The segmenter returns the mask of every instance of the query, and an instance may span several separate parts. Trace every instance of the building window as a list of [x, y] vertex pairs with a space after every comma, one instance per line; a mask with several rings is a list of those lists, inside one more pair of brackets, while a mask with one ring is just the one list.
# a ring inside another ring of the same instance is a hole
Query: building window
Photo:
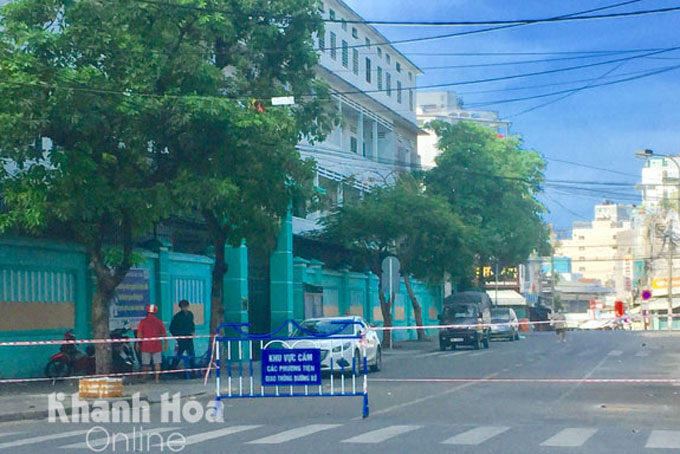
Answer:
[[366, 58], [365, 61], [365, 68], [366, 80], [370, 85], [371, 81], [371, 60], [368, 58]]
[[585, 247], [579, 247], [579, 251], [585, 251]]
[[396, 71], [399, 73], [401, 73], [401, 65], [398, 61], [396, 64]]
[[351, 152], [356, 154], [358, 150], [358, 141], [356, 137], [351, 137], [350, 142], [350, 150]]
[[349, 56], [348, 43], [344, 40], [342, 40], [342, 65], [347, 68], [349, 65]]
[[333, 60], [336, 60], [337, 56], [337, 40], [336, 35], [333, 31], [330, 34], [330, 55]]
[[383, 49], [379, 48], [377, 50], [378, 57], [382, 58], [382, 50]]
[[412, 81], [413, 79], [413, 74], [410, 72], [409, 71], [408, 76], [409, 81]]
[[365, 38], [365, 45], [370, 48], [371, 44], [371, 40], [369, 38]]
[[579, 270], [581, 272], [585, 272], [586, 270], [586, 268], [584, 267], [580, 267]]
[[387, 96], [391, 96], [392, 92], [391, 87], [391, 74], [388, 72], [386, 72], [385, 75], [385, 80]]
[[383, 88], [383, 72], [381, 67], [379, 66], [377, 66], [377, 87], [380, 92]]
[[401, 81], [397, 81], [397, 101], [398, 103], [402, 103], [402, 85]]
[[409, 108], [412, 112], [414, 109], [414, 93], [412, 89], [409, 89]]
[[391, 64], [391, 59], [390, 54], [385, 53], [387, 54], [385, 54], [386, 61], [388, 65]]
[[355, 49], [353, 49], [353, 71], [355, 75], [359, 75], [359, 52]]
[[352, 36], [354, 39], [358, 39], [358, 31], [356, 27], [352, 27]]
[[343, 31], [347, 31], [347, 24], [345, 20], [343, 19], [341, 23], [341, 26]]
[[336, 14], [334, 10], [333, 9], [329, 9], [329, 16], [330, 20], [335, 20], [336, 18]]
[[325, 33], [323, 33], [318, 37], [319, 49], [322, 52], [326, 51], [325, 50]]

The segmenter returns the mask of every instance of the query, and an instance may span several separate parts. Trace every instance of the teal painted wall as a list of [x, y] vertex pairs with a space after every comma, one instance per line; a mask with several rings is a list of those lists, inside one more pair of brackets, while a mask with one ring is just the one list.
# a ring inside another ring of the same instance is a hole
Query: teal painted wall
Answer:
[[[379, 282], [377, 277], [371, 273], [358, 273], [345, 270], [334, 270], [324, 269], [321, 262], [296, 258], [294, 262], [294, 295], [295, 319], [300, 320], [306, 318], [304, 312], [304, 294], [303, 283], [323, 287], [323, 316], [332, 316], [349, 314], [363, 316], [368, 322], [382, 327], [382, 315], [379, 303]], [[442, 302], [440, 287], [430, 287], [412, 279], [412, 286], [423, 312], [423, 324], [428, 325], [437, 325]], [[400, 291], [396, 299], [393, 311], [394, 326], [415, 326], [415, 321], [411, 303], [402, 279]], [[394, 340], [408, 340], [417, 338], [415, 330], [400, 330], [395, 332]], [[435, 335], [434, 330], [430, 330], [427, 335]]]
[[[78, 245], [41, 240], [1, 237], [0, 242], [0, 303], [32, 304], [37, 303], [55, 304], [62, 308], [71, 303], [74, 309], [74, 318], [71, 324], [48, 329], [0, 330], [0, 341], [41, 340], [60, 340], [67, 329], [73, 329], [80, 340], [92, 337], [89, 306], [94, 289], [94, 280], [88, 266], [84, 249]], [[197, 320], [197, 335], [209, 334], [211, 274], [214, 261], [209, 257], [176, 253], [162, 246], [158, 252], [138, 250], [144, 261], [134, 266], [149, 270], [149, 300], [159, 306], [159, 316], [168, 327], [178, 303], [182, 298], [190, 301]], [[42, 376], [47, 359], [59, 350], [59, 345], [22, 347], [0, 347], [0, 378], [31, 377]], [[196, 339], [196, 354], [201, 354], [208, 348], [208, 339]], [[52, 322], [37, 316], [35, 326], [46, 325]], [[237, 280], [242, 280], [237, 275], [243, 268], [237, 266], [232, 273]], [[228, 290], [224, 298], [225, 302], [235, 300]], [[165, 355], [174, 354], [174, 342], [170, 342], [170, 347]], [[19, 319], [20, 314], [6, 313], [2, 316]], [[240, 306], [242, 297], [247, 298], [247, 294], [237, 296]]]

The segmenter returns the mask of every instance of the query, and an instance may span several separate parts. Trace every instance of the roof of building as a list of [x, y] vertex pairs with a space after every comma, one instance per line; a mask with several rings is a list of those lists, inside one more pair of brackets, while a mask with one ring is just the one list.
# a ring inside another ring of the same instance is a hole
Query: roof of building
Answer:
[[486, 292], [494, 303], [495, 305], [502, 306], [526, 306], [527, 302], [525, 298], [520, 294], [513, 290], [497, 290], [498, 298], [496, 301], [496, 290], [487, 290]]

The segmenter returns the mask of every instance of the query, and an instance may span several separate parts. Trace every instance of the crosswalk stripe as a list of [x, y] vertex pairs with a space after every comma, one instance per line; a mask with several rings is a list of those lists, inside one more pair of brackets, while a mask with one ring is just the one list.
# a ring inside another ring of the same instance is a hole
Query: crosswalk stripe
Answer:
[[609, 356], [618, 356], [622, 355], [623, 352], [619, 350], [613, 350], [608, 353]]
[[379, 443], [402, 434], [419, 429], [422, 426], [412, 425], [394, 425], [381, 429], [375, 430], [341, 441], [344, 443]]
[[643, 351], [641, 351], [635, 354], [636, 357], [647, 357], [649, 356], [649, 352]]
[[157, 429], [137, 430], [123, 434], [116, 433], [115, 436], [109, 432], [97, 431], [92, 432], [92, 436], [105, 435], [104, 437], [96, 438], [82, 442], [61, 446], [60, 449], [89, 449], [93, 450], [97, 448], [112, 446], [115, 444], [119, 446], [127, 446], [128, 443], [135, 438], [144, 437], [145, 440], [147, 436], [155, 437], [153, 434], [159, 434], [178, 429], [176, 428], [155, 428]]
[[448, 439], [442, 442], [444, 444], [467, 445], [478, 445], [509, 430], [509, 427], [491, 426], [481, 426], [483, 427], [478, 427], [459, 434]]
[[653, 430], [651, 433], [645, 446], [647, 448], [670, 449], [680, 449], [680, 431], [660, 430]]
[[597, 432], [597, 429], [585, 428], [566, 428], [556, 434], [542, 443], [541, 446], [562, 447], [580, 447]]
[[[185, 437], [185, 446], [196, 444], [201, 442], [223, 437], [245, 431], [255, 429], [261, 427], [261, 425], [238, 425], [221, 429], [200, 433]], [[158, 447], [162, 445], [158, 444], [153, 447]]]
[[0, 443], [0, 449], [1, 449], [39, 443], [45, 441], [55, 440], [65, 438], [76, 436], [84, 434], [88, 432], [88, 430], [75, 430], [77, 431], [62, 432], [43, 436], [33, 437], [17, 440], [10, 442]]
[[341, 426], [341, 424], [313, 424], [311, 425], [305, 426], [290, 430], [252, 441], [248, 442], [248, 444], [276, 444], [285, 442], [311, 435], [318, 432], [335, 428]]

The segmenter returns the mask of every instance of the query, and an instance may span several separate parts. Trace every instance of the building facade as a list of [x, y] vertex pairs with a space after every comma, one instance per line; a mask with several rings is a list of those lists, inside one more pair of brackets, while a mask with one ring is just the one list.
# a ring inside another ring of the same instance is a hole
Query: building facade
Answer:
[[[316, 72], [329, 86], [341, 118], [339, 125], [328, 136], [324, 142], [312, 144], [303, 141], [298, 148], [303, 158], [313, 158], [317, 163], [318, 171], [316, 185], [324, 190], [330, 204], [341, 204], [346, 200], [359, 198], [374, 185], [381, 185], [391, 182], [396, 174], [420, 168], [420, 159], [416, 149], [419, 130], [416, 117], [416, 77], [422, 73], [416, 65], [389, 44], [389, 40], [369, 24], [360, 23], [364, 20], [341, 0], [323, 0], [322, 13], [325, 19], [339, 22], [327, 22], [323, 36], [315, 37], [320, 57]], [[318, 228], [319, 212], [303, 217], [293, 217], [293, 230], [295, 234], [301, 234]]]
[[[419, 125], [423, 128], [427, 123], [437, 120], [445, 121], [452, 124], [464, 121], [471, 121], [494, 130], [500, 135], [505, 136], [509, 135], [510, 123], [499, 119], [499, 115], [497, 111], [475, 110], [465, 109], [456, 93], [452, 91], [442, 92], [422, 92], [418, 94], [416, 112]], [[436, 146], [438, 139], [434, 131], [425, 129], [425, 133], [418, 136], [418, 149], [423, 167], [428, 168], [435, 166], [435, 159], [440, 153]]]
[[572, 265], [572, 271], [590, 279], [598, 279], [605, 287], [616, 288], [617, 264], [620, 260], [619, 248], [623, 246], [623, 241], [627, 241], [625, 234], [631, 230], [630, 213], [632, 207], [608, 202], [594, 206], [594, 220], [589, 222], [574, 222], [571, 238], [562, 240], [556, 247], [556, 257], [570, 257]]

